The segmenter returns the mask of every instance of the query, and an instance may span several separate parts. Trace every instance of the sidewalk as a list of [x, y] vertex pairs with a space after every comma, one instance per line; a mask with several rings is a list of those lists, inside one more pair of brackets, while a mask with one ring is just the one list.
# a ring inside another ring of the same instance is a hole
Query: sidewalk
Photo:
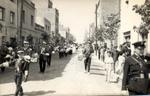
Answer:
[[[92, 64], [91, 65], [100, 65], [96, 67], [98, 67], [102, 70], [104, 70], [99, 73], [104, 74], [101, 78], [103, 78], [103, 79], [106, 84], [107, 85], [109, 85], [106, 87], [110, 87], [108, 89], [110, 88], [113, 89], [111, 91], [115, 92], [114, 91], [116, 92], [114, 93], [110, 93], [112, 92], [105, 93], [105, 95], [128, 95], [128, 92], [126, 91], [121, 91], [121, 89], [118, 83], [109, 83], [105, 82], [105, 65], [103, 61], [102, 63], [102, 61], [98, 59], [98, 54], [97, 57], [95, 53], [93, 53], [92, 56], [92, 63], [91, 61]], [[92, 66], [91, 67], [92, 70]], [[105, 86], [105, 85], [104, 84], [104, 86]], [[107, 89], [106, 89], [106, 90], [107, 90]], [[109, 90], [108, 90], [108, 91], [109, 91]]]

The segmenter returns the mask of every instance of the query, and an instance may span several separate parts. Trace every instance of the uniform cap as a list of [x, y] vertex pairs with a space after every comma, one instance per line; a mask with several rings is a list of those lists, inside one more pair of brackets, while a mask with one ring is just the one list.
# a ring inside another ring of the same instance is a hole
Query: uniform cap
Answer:
[[8, 51], [9, 49], [10, 51], [14, 49], [12, 47], [8, 47]]
[[46, 44], [45, 40], [44, 42], [43, 40], [43, 44]]
[[28, 41], [24, 41], [24, 44], [28, 44], [29, 42]]
[[133, 43], [133, 44], [135, 48], [140, 47], [145, 47], [145, 41], [140, 41]]
[[8, 53], [5, 57], [6, 58], [10, 58], [11, 57]]
[[16, 52], [18, 53], [23, 53], [25, 51], [20, 50], [18, 51]]

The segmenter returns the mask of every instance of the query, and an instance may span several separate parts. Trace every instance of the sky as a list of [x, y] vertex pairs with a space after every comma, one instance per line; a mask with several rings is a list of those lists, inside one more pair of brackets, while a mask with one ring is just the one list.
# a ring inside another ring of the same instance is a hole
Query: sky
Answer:
[[89, 24], [93, 23], [94, 21], [95, 23], [95, 6], [98, 1], [99, 0], [51, 0], [53, 3], [53, 8], [57, 8], [59, 11], [59, 20], [60, 24], [64, 24], [63, 25], [70, 28], [70, 33], [74, 35], [77, 41], [77, 42], [82, 43], [84, 39], [85, 35], [84, 37], [86, 31], [89, 30]]

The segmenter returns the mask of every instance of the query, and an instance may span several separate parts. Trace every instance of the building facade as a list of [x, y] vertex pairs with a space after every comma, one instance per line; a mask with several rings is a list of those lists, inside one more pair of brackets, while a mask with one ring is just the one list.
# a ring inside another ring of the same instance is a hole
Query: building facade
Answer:
[[47, 19], [50, 20], [51, 24], [51, 28], [52, 34], [57, 35], [59, 32], [59, 13], [57, 9], [55, 8], [52, 8], [48, 9]]
[[17, 19], [18, 21], [17, 16], [17, 0], [0, 0], [0, 47], [2, 43], [5, 42], [9, 41], [16, 38], [17, 34], [16, 36], [17, 32]]
[[[0, 35], [0, 44], [1, 46], [2, 42], [8, 42], [10, 43], [14, 41], [15, 40], [19, 43], [21, 40], [22, 44], [25, 39], [26, 41], [28, 36], [33, 36], [33, 44], [34, 44], [39, 41], [39, 38], [41, 38], [41, 32], [37, 32], [35, 29], [35, 5], [29, 0], [1, 0], [0, 5], [0, 27], [1, 25], [0, 30], [1, 30]], [[21, 12], [22, 14], [22, 20], [21, 17]]]
[[[125, 42], [129, 42], [131, 47], [132, 53], [134, 52], [134, 46], [132, 45], [134, 42], [141, 41], [142, 39], [141, 35], [138, 33], [140, 24], [142, 23], [141, 17], [138, 13], [134, 13], [136, 12], [132, 10], [134, 5], [141, 5], [145, 3], [145, 0], [139, 0], [138, 2], [134, 0], [121, 0], [121, 12], [120, 10], [121, 17], [120, 15], [121, 19], [121, 25], [118, 35], [118, 45], [123, 44]], [[145, 51], [146, 53], [150, 53], [150, 33], [149, 33], [147, 38], [145, 39], [146, 43], [146, 47]]]
[[70, 30], [67, 26], [66, 28], [65, 26], [60, 24], [59, 27], [59, 32], [60, 36], [66, 39], [67, 39], [67, 35]]
[[37, 8], [36, 12], [36, 16], [40, 18], [46, 18], [51, 24], [51, 29], [50, 27], [51, 31], [50, 29], [51, 33], [50, 36], [54, 36], [53, 35], [55, 36], [59, 31], [59, 13], [57, 9], [55, 8], [53, 8], [53, 3], [49, 0], [43, 0], [45, 1], [41, 0], [32, 0], [35, 4], [36, 10]]

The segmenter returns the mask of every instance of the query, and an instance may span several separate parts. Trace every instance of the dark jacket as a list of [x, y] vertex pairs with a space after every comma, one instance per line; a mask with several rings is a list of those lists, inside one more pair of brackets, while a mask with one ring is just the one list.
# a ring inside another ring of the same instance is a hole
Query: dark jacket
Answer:
[[[136, 92], [136, 91], [140, 91], [146, 93], [148, 89], [148, 85], [147, 87], [148, 83], [147, 81], [148, 79], [148, 69], [147, 69], [145, 61], [140, 57], [136, 56], [138, 55], [133, 55], [131, 56], [130, 56], [125, 60], [124, 71], [122, 86], [122, 90], [126, 90], [128, 87], [128, 89]], [[141, 75], [143, 75], [143, 78], [141, 78]]]
[[94, 51], [93, 46], [91, 44], [90, 46], [86, 46], [84, 50], [83, 51], [84, 56], [85, 54], [85, 57], [90, 57], [91, 55]]

